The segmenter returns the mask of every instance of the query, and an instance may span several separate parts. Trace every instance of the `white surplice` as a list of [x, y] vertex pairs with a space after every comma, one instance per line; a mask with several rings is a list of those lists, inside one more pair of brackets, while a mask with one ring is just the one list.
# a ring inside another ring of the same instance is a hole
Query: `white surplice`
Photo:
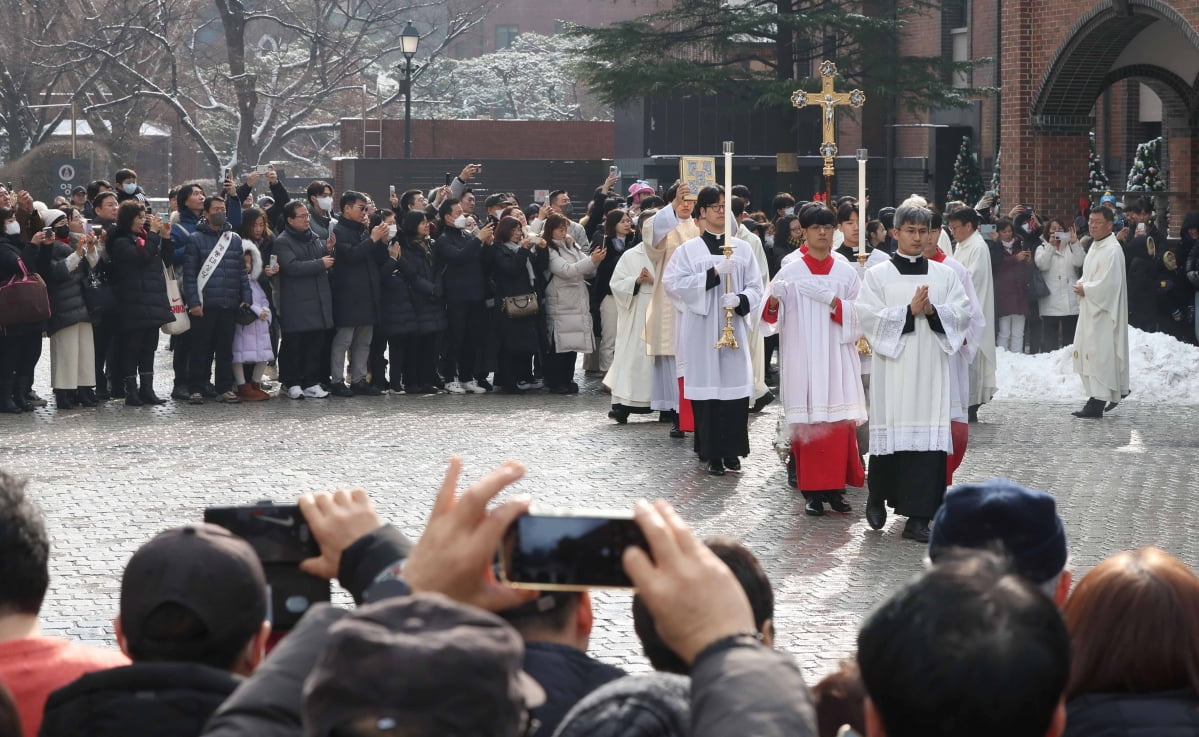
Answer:
[[613, 403], [631, 407], [650, 407], [653, 379], [654, 359], [648, 355], [643, 334], [647, 309], [652, 299], [653, 284], [636, 284], [643, 268], [657, 280], [653, 263], [646, 254], [645, 245], [641, 243], [622, 254], [613, 272], [610, 284], [613, 298], [618, 309], [616, 338], [612, 365], [602, 382], [611, 390]]
[[733, 293], [745, 295], [749, 309], [747, 315], [733, 315], [733, 329], [739, 348], [714, 348], [726, 323], [726, 313], [720, 302], [726, 292], [724, 276], [714, 288], [707, 288], [709, 270], [726, 257], [722, 254], [712, 255], [702, 236], [686, 242], [673, 253], [662, 278], [663, 285], [672, 302], [682, 309], [680, 340], [676, 342], [675, 351], [683, 375], [685, 397], [690, 400], [731, 400], [751, 397], [754, 390], [749, 338], [753, 317], [763, 301], [763, 283], [756, 259], [745, 241], [732, 238], [734, 270], [730, 275]]
[[[769, 391], [765, 379], [766, 371], [764, 349], [764, 336], [755, 312], [754, 317], [753, 328], [750, 335], [751, 359], [754, 381], [754, 392], [751, 398], [751, 406], [754, 401], [763, 396]], [[747, 242], [757, 261], [764, 285], [769, 279], [768, 261], [760, 238], [742, 224], [734, 237]]]
[[1085, 257], [1081, 282], [1084, 292], [1079, 301], [1080, 310], [1074, 345], [1073, 364], [1083, 383], [1089, 397], [1117, 403], [1129, 393], [1128, 299], [1124, 252], [1114, 234], [1104, 239], [1092, 244]]
[[[961, 346], [970, 331], [971, 305], [953, 269], [920, 257], [908, 257], [898, 253], [892, 260], [868, 269], [855, 308], [864, 333], [873, 349], [869, 404], [871, 455], [887, 455], [899, 451], [934, 451], [953, 452], [950, 423], [952, 388], [949, 359]], [[905, 334], [904, 330], [910, 302], [919, 286], [928, 286], [928, 297], [944, 329], [944, 333], [933, 330], [927, 317], [921, 313], [913, 318], [913, 331]], [[894, 262], [903, 258], [918, 269], [923, 261], [927, 266], [927, 274], [902, 274]]]
[[984, 330], [970, 365], [970, 388], [968, 406], [983, 404], [989, 402], [997, 389], [996, 373], [995, 322], [995, 287], [990, 250], [982, 236], [976, 231], [970, 237], [958, 244], [952, 257], [969, 271], [976, 296], [985, 320]]
[[[860, 376], [861, 368], [856, 343], [862, 334], [852, 302], [858, 299], [861, 283], [854, 267], [836, 258], [828, 275], [813, 274], [806, 261], [801, 258], [779, 270], [773, 281], [786, 283], [786, 292], [779, 300], [778, 316], [776, 322], [762, 321], [763, 333], [780, 335], [780, 389], [785, 421], [790, 425], [850, 421], [860, 425], [867, 420], [866, 401]], [[841, 324], [833, 321], [829, 304], [812, 298], [801, 291], [804, 284], [815, 284], [841, 300]]]
[[987, 321], [974, 288], [971, 276], [964, 266], [955, 259], [947, 256], [941, 263], [955, 272], [971, 305], [971, 317], [967, 336], [962, 346], [950, 356], [950, 366], [952, 387], [950, 416], [953, 422], [968, 422], [968, 409], [970, 405], [970, 365], [983, 340]]

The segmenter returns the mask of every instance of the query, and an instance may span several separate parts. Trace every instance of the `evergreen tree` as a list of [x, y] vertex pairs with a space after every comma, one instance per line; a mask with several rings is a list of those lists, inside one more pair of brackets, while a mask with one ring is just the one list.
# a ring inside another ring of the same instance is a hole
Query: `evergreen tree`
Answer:
[[[741, 0], [680, 0], [635, 19], [598, 27], [566, 25], [565, 36], [583, 40], [577, 63], [578, 75], [603, 102], [616, 105], [652, 96], [681, 97], [718, 95], [724, 104], [741, 109], [767, 109], [781, 116], [797, 114], [790, 102], [792, 93], [801, 88], [809, 93], [820, 90], [819, 63], [826, 59], [838, 64], [838, 89], [862, 89], [870, 105], [900, 105], [909, 109], [967, 108], [979, 95], [993, 93], [994, 88], [956, 89], [951, 80], [990, 59], [953, 62], [939, 54], [899, 56], [895, 50], [908, 21], [929, 12], [940, 13], [943, 5], [963, 0], [878, 0], [866, 14], [857, 0]], [[782, 125], [777, 146], [793, 146], [789, 125]]]
[[969, 136], [963, 136], [962, 143], [954, 164], [954, 177], [951, 183], [946, 197], [947, 201], [961, 201], [971, 206], [981, 198], [983, 191], [979, 167], [971, 151], [971, 140]]
[[996, 206], [999, 204], [1000, 198], [1001, 166], [1001, 151], [997, 151], [994, 163], [990, 185], [990, 189], [994, 194], [994, 202]]
[[1110, 183], [1102, 162], [1096, 151], [1094, 133], [1092, 132], [1089, 138], [1089, 168], [1088, 189], [1092, 192], [1103, 192], [1110, 189]]
[[1138, 145], [1133, 165], [1128, 174], [1126, 190], [1147, 192], [1162, 191], [1166, 190], [1166, 184], [1161, 167], [1161, 149], [1163, 142], [1162, 136]]

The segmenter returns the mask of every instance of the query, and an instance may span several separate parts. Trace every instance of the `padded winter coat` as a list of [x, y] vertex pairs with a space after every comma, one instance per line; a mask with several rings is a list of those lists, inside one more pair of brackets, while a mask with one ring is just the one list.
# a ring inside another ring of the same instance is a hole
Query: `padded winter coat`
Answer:
[[336, 243], [334, 253], [335, 263], [330, 275], [332, 287], [334, 323], [336, 327], [352, 327], [373, 326], [379, 321], [380, 289], [380, 265], [387, 256], [386, 245], [371, 240], [370, 232], [364, 224], [343, 219], [334, 228]]
[[163, 266], [173, 257], [170, 241], [162, 242], [158, 233], [150, 233], [145, 236], [143, 246], [139, 247], [137, 243], [143, 239], [128, 232], [118, 232], [114, 230], [109, 240], [108, 250], [116, 278], [115, 289], [121, 312], [120, 330], [125, 331], [150, 327], [159, 327], [174, 320], [167, 294]]
[[252, 298], [249, 303], [255, 315], [260, 315], [264, 312], [268, 313], [267, 318], [257, 320], [249, 325], [236, 325], [233, 342], [233, 363], [251, 363], [271, 361], [275, 358], [270, 335], [270, 309], [268, 297], [259, 279], [263, 267], [261, 255], [256, 246], [246, 241], [243, 246], [252, 256], [252, 268], [249, 275]]
[[574, 352], [591, 353], [595, 347], [592, 318], [589, 305], [589, 291], [585, 280], [596, 273], [597, 263], [570, 238], [566, 242], [556, 241], [549, 248], [549, 269], [552, 275], [547, 288], [545, 304], [549, 330], [554, 352]]
[[85, 258], [77, 258], [72, 244], [56, 240], [50, 248], [49, 268], [41, 270], [47, 285], [51, 304], [51, 317], [47, 325], [47, 332], [51, 334], [69, 326], [82, 322], [91, 322], [83, 294], [83, 284], [89, 266]]
[[413, 313], [414, 328], [413, 333], [417, 335], [425, 335], [442, 331], [447, 325], [442, 274], [444, 270], [437, 265], [429, 239], [420, 242], [410, 239], [403, 242], [397, 269], [407, 284]]
[[[249, 279], [244, 266], [244, 253], [240, 236], [234, 233], [227, 249], [203, 289], [203, 306], [209, 308], [237, 309], [240, 305], [251, 301]], [[184, 255], [182, 288], [185, 304], [190, 309], [201, 304], [200, 294], [198, 290], [198, 275], [224, 232], [232, 230], [228, 224], [219, 232], [202, 221], [190, 238]]]
[[444, 271], [445, 302], [479, 301], [485, 299], [484, 275], [482, 263], [482, 243], [478, 238], [456, 228], [446, 226], [441, 235], [437, 239], [433, 250], [438, 268]]
[[306, 332], [333, 328], [333, 298], [329, 277], [321, 259], [327, 254], [324, 243], [311, 230], [299, 232], [289, 226], [275, 237], [274, 251], [279, 264], [277, 309], [283, 332]]

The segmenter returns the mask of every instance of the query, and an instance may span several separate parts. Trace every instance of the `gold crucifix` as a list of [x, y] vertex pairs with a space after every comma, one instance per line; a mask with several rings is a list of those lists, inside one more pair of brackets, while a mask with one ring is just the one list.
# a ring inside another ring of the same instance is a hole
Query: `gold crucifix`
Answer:
[[831, 179], [834, 174], [834, 159], [838, 152], [835, 140], [835, 109], [839, 106], [849, 105], [854, 108], [861, 108], [865, 101], [865, 93], [856, 89], [848, 93], [836, 92], [834, 86], [837, 68], [833, 62], [826, 60], [820, 64], [820, 75], [822, 79], [822, 91], [817, 95], [811, 95], [803, 90], [794, 91], [791, 100], [794, 107], [799, 108], [815, 105], [823, 106], [823, 139], [820, 152], [824, 160], [823, 173], [826, 179], [826, 184], [831, 190]]

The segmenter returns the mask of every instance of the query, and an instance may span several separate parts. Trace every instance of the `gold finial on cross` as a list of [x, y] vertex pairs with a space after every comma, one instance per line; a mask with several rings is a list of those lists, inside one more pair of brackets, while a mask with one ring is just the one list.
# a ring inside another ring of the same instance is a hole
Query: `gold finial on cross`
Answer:
[[791, 100], [794, 107], [799, 108], [815, 105], [823, 106], [823, 138], [820, 152], [824, 160], [823, 175], [830, 179], [834, 173], [834, 159], [838, 151], [835, 140], [835, 107], [848, 105], [854, 108], [861, 108], [865, 101], [865, 94], [860, 90], [855, 89], [847, 93], [835, 91], [834, 83], [838, 68], [833, 62], [826, 60], [820, 64], [820, 75], [822, 79], [822, 91], [816, 95], [811, 95], [803, 90], [794, 91]]

